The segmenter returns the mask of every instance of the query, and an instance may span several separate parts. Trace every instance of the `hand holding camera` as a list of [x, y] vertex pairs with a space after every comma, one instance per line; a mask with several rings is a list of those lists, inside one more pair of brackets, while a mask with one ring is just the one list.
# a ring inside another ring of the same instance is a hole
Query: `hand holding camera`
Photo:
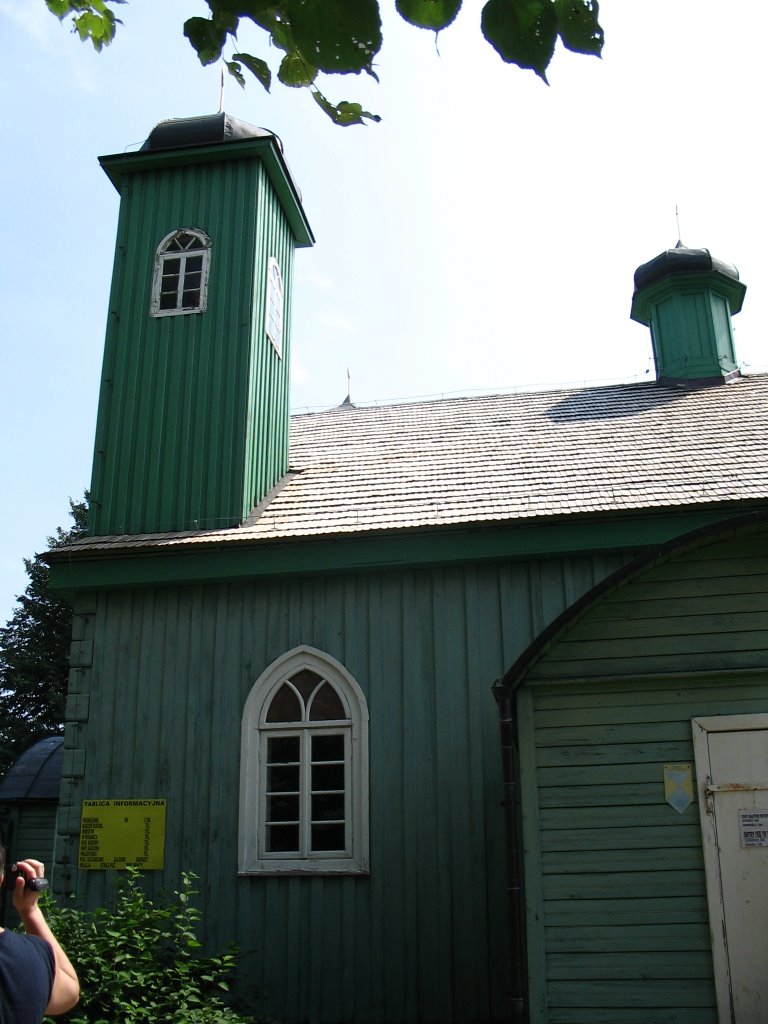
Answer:
[[6, 887], [12, 890], [16, 888], [16, 880], [20, 877], [24, 878], [25, 883], [24, 890], [39, 893], [49, 889], [49, 883], [47, 879], [43, 877], [31, 876], [15, 863], [8, 866], [5, 875], [5, 883]]

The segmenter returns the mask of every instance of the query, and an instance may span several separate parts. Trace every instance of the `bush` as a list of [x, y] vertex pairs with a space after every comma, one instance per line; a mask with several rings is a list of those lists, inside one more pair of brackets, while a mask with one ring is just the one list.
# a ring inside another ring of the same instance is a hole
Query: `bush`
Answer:
[[254, 1024], [254, 1018], [242, 1016], [222, 1000], [237, 963], [234, 949], [215, 957], [200, 956], [201, 944], [195, 934], [202, 914], [192, 905], [195, 875], [184, 873], [180, 890], [164, 901], [152, 902], [142, 890], [139, 870], [129, 868], [117, 887], [112, 911], [101, 907], [90, 913], [49, 899], [45, 912], [52, 928], [79, 974], [82, 993], [78, 1006], [56, 1021], [72, 1024]]

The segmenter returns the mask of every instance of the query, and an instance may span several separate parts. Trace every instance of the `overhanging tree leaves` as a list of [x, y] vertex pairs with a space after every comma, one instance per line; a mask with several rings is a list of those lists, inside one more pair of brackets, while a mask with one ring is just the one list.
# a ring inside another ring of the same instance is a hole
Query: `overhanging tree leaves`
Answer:
[[[240, 22], [250, 22], [265, 32], [272, 47], [283, 54], [275, 75], [284, 86], [308, 88], [320, 107], [338, 125], [360, 124], [381, 119], [353, 101], [331, 102], [317, 87], [317, 74], [338, 75], [367, 73], [375, 78], [374, 61], [382, 46], [380, 0], [206, 0], [211, 16], [189, 18], [184, 25], [184, 32], [204, 66], [221, 60], [240, 85], [245, 86], [244, 67], [268, 91], [274, 76], [265, 59], [240, 51], [236, 43]], [[487, 0], [481, 15], [481, 32], [505, 62], [535, 71], [544, 81], [558, 38], [570, 51], [599, 56], [604, 42], [597, 0]], [[71, 15], [74, 29], [83, 40], [90, 38], [97, 50], [112, 41], [119, 20], [109, 5], [123, 4], [127, 0], [45, 0], [47, 7], [61, 20]], [[410, 25], [436, 32], [446, 29], [457, 16], [463, 0], [395, 0], [396, 10]], [[230, 45], [234, 51], [228, 56], [224, 53]]]
[[[14, 614], [0, 631], [0, 698], [4, 707], [0, 722], [0, 777], [27, 747], [43, 737], [60, 731], [63, 725], [69, 666], [69, 653], [72, 624], [72, 611], [64, 601], [52, 593], [49, 587], [49, 569], [42, 556], [38, 554], [24, 561], [29, 581], [23, 594], [19, 596]], [[87, 510], [85, 502], [70, 502], [73, 525], [69, 530], [57, 529], [56, 536], [48, 538], [49, 549], [58, 548], [85, 533]]]
[[128, 0], [46, 0], [47, 7], [61, 20], [71, 14], [73, 29], [83, 41], [90, 39], [98, 52], [112, 41], [119, 22], [109, 4], [124, 4]]

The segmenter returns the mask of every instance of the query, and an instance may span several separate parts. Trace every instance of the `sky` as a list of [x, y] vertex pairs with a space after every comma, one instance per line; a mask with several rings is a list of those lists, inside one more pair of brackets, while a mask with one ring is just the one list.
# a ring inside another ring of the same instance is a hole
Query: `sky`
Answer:
[[[649, 332], [629, 319], [634, 269], [678, 241], [698, 247], [736, 264], [748, 289], [743, 311], [734, 321], [737, 354], [745, 373], [768, 369], [768, 311], [764, 136], [766, 4], [740, 0], [604, 0], [599, 11], [607, 39], [602, 60], [557, 50], [545, 84], [532, 73], [503, 64], [478, 30], [482, 0], [465, 0], [458, 20], [438, 37], [402, 23], [391, 0], [381, 0], [385, 44], [377, 62], [379, 85], [366, 76], [327, 80], [323, 90], [333, 100], [356, 99], [382, 116], [381, 124], [344, 128], [333, 126], [305, 91], [276, 86], [269, 95], [254, 80], [244, 91], [230, 78], [223, 95], [226, 112], [279, 134], [318, 243], [297, 253], [292, 338], [292, 408], [298, 412], [336, 406], [350, 393], [357, 404], [654, 379]], [[69, 523], [67, 502], [88, 488], [119, 197], [97, 163], [97, 156], [136, 148], [163, 118], [213, 113], [220, 107], [220, 70], [202, 67], [181, 32], [184, 18], [207, 11], [202, 0], [129, 0], [114, 44], [98, 55], [48, 13], [43, 0], [0, 0], [0, 112], [4, 141], [0, 163], [0, 484], [0, 623], [8, 620], [27, 581], [22, 560], [46, 548], [46, 537]], [[277, 62], [256, 30], [239, 38], [240, 47]]]

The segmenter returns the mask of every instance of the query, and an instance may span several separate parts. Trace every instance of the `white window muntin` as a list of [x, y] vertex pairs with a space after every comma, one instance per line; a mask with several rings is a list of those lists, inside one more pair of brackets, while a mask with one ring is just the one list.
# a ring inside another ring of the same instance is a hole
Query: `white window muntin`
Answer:
[[[315, 722], [302, 729], [269, 726], [263, 736], [268, 741], [261, 744], [261, 768], [260, 791], [265, 797], [260, 806], [259, 838], [259, 857], [265, 860], [324, 860], [352, 857], [352, 807], [351, 724], [347, 722], [328, 722], [319, 727]], [[343, 761], [344, 769], [344, 820], [345, 842], [344, 848], [329, 850], [312, 850], [312, 825], [321, 823], [313, 820], [311, 806], [313, 793], [311, 776], [313, 763], [311, 755], [312, 737], [317, 735], [339, 735], [343, 737], [344, 749]], [[268, 851], [268, 816], [270, 792], [268, 788], [269, 750], [268, 737], [300, 738], [299, 780], [298, 851]]]
[[284, 322], [284, 292], [282, 276], [279, 265], [275, 257], [270, 257], [268, 268], [268, 279], [265, 318], [265, 327], [266, 333], [278, 355], [282, 358], [282, 346]]
[[181, 228], [171, 232], [163, 238], [156, 250], [152, 289], [151, 312], [152, 317], [173, 316], [204, 312], [207, 307], [207, 296], [211, 246], [210, 238], [201, 229]]
[[[338, 661], [314, 648], [303, 645], [280, 657], [268, 667], [254, 685], [245, 703], [242, 721], [238, 869], [241, 874], [320, 873], [367, 874], [369, 869], [368, 772], [368, 710], [363, 692], [356, 681]], [[262, 855], [266, 791], [264, 785], [263, 762], [266, 758], [267, 737], [280, 730], [289, 735], [299, 731], [292, 723], [266, 723], [267, 710], [278, 688], [304, 668], [308, 668], [332, 684], [350, 719], [340, 721], [313, 721], [308, 727], [309, 731], [339, 730], [339, 725], [347, 727], [346, 754], [350, 766], [345, 788], [345, 805], [348, 817], [347, 844], [352, 853], [348, 856], [338, 856], [335, 851], [317, 853], [311, 856]]]

